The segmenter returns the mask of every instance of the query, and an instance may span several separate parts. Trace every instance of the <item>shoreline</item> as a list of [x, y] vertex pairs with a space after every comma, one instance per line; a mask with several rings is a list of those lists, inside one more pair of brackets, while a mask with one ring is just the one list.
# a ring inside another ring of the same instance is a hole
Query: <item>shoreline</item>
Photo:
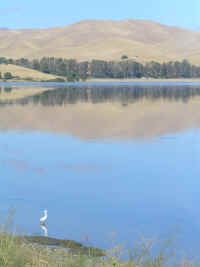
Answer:
[[61, 84], [65, 83], [67, 84], [71, 84], [84, 83], [82, 84], [89, 83], [129, 83], [133, 82], [142, 83], [149, 83], [147, 82], [159, 83], [166, 82], [164, 83], [171, 82], [185, 82], [189, 83], [191, 82], [195, 82], [199, 83], [200, 82], [200, 78], [195, 78], [197, 79], [191, 78], [182, 78], [166, 79], [142, 78], [138, 78], [122, 79], [100, 78], [90, 78], [85, 81], [81, 81], [81, 80], [77, 82], [60, 81], [42, 80], [37, 80], [27, 81], [25, 78], [24, 80], [22, 79], [18, 80], [12, 79], [6, 81], [4, 80], [0, 80], [0, 87], [1, 85], [1, 84], [18, 83], [24, 83], [28, 84], [37, 83], [50, 83], [48, 84], [54, 83]]
[[89, 246], [83, 245], [83, 244], [73, 240], [60, 239], [51, 237], [39, 236], [23, 236], [22, 239], [23, 240], [29, 244], [36, 245], [34, 246], [40, 247], [57, 249], [64, 250], [62, 249], [67, 250], [74, 254], [90, 255], [92, 251], [92, 253], [94, 257], [101, 257], [106, 256], [106, 251], [102, 249], [98, 248], [94, 246]]
[[195, 79], [193, 78], [183, 78], [165, 79], [167, 78], [163, 79], [146, 78], [140, 78], [140, 79], [135, 78], [125, 79], [99, 79], [91, 78], [93, 79], [89, 79], [85, 82], [200, 82], [200, 78]]

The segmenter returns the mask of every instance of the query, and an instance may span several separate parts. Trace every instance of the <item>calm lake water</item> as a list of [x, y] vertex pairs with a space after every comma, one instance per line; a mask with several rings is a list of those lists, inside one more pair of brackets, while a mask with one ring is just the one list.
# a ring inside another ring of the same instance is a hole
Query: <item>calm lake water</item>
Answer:
[[0, 164], [1, 168], [0, 207], [0, 215], [2, 222], [12, 208], [16, 209], [12, 222], [17, 229], [31, 235], [44, 235], [43, 231], [40, 227], [39, 221], [44, 209], [48, 209], [49, 215], [47, 226], [49, 236], [76, 240], [83, 242], [87, 234], [92, 244], [102, 248], [106, 248], [112, 246], [111, 235], [117, 243], [123, 243], [127, 246], [133, 246], [140, 236], [161, 238], [174, 237], [180, 250], [195, 256], [199, 255], [200, 217], [199, 207], [200, 195], [200, 85], [184, 84], [158, 86], [154, 85], [123, 84], [117, 87], [105, 85], [57, 87], [50, 86], [44, 91], [15, 99], [1, 100], [1, 95], [12, 96], [12, 92], [26, 88], [11, 86], [1, 87], [0, 100]]

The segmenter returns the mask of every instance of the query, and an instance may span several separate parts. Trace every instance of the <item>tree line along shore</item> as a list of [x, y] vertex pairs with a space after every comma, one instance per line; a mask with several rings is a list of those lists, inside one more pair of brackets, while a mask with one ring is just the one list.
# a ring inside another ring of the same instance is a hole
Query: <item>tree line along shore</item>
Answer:
[[[182, 61], [173, 61], [161, 63], [153, 61], [151, 62], [141, 63], [133, 60], [129, 60], [127, 56], [123, 55], [120, 61], [111, 61], [95, 60], [79, 62], [74, 59], [68, 59], [49, 57], [44, 57], [40, 59], [35, 59], [31, 60], [23, 58], [15, 59], [0, 57], [0, 65], [2, 64], [19, 66], [41, 72], [47, 74], [56, 75], [56, 79], [49, 79], [49, 81], [61, 82], [66, 81], [72, 82], [75, 81], [84, 81], [88, 79], [139, 79], [143, 78], [152, 79], [195, 79], [200, 78], [200, 66], [194, 65], [185, 59]], [[0, 79], [7, 81], [7, 80], [16, 79], [20, 80], [20, 77], [14, 75], [10, 72], [6, 72], [0, 74]], [[23, 80], [34, 81], [32, 77], [23, 78]]]

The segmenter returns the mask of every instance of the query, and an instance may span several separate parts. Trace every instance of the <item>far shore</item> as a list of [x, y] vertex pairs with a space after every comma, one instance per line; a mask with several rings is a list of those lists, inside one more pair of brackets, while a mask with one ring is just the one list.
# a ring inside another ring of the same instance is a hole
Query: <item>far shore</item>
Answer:
[[[177, 78], [171, 79], [162, 78], [164, 79], [158, 78], [160, 79], [150, 78], [134, 78], [126, 79], [108, 78], [90, 78], [84, 81], [80, 80], [79, 82], [86, 83], [118, 83], [116, 82], [123, 83], [129, 83], [134, 82], [141, 83], [146, 82], [144, 83], [153, 82], [157, 83], [168, 82], [189, 82], [187, 83], [194, 82], [200, 82], [200, 78]], [[21, 79], [17, 79], [19, 80], [14, 79], [10, 79], [8, 80], [0, 80], [0, 83], [25, 83], [40, 83], [47, 82], [52, 83], [50, 82], [59, 83], [72, 83], [74, 82], [63, 81], [43, 80], [35, 79], [37, 80], [31, 79], [33, 80]]]
[[100, 78], [90, 78], [92, 79], [88, 79], [87, 82], [200, 82], [200, 78], [195, 78], [197, 79], [191, 78], [182, 78], [166, 79], [167, 78], [163, 79], [159, 78], [160, 79], [150, 78], [138, 78], [122, 79], [118, 79]]

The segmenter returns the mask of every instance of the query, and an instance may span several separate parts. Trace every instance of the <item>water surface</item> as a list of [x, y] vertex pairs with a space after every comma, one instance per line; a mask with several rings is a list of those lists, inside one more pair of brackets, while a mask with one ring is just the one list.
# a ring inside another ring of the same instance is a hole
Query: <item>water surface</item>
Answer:
[[[179, 229], [177, 241], [181, 251], [186, 251], [190, 255], [199, 255], [198, 241], [200, 232], [200, 217], [197, 206], [200, 201], [199, 188], [200, 184], [199, 180], [200, 166], [199, 162], [200, 142], [199, 128], [200, 124], [199, 106], [200, 102], [200, 86], [195, 85], [161, 86], [115, 86], [90, 86], [48, 87], [45, 92], [38, 92], [21, 98], [5, 101], [0, 101], [0, 149], [1, 183], [0, 196], [1, 202], [0, 213], [4, 218], [11, 207], [15, 207], [14, 225], [28, 234], [43, 234], [39, 224], [39, 219], [42, 214], [43, 209], [48, 209], [49, 215], [47, 226], [49, 236], [83, 241], [86, 234], [94, 245], [104, 248], [111, 246], [110, 236], [116, 232], [116, 241], [131, 246], [142, 235], [149, 237], [157, 236], [162, 238], [175, 234]], [[7, 93], [11, 94], [15, 87], [11, 86]]]

